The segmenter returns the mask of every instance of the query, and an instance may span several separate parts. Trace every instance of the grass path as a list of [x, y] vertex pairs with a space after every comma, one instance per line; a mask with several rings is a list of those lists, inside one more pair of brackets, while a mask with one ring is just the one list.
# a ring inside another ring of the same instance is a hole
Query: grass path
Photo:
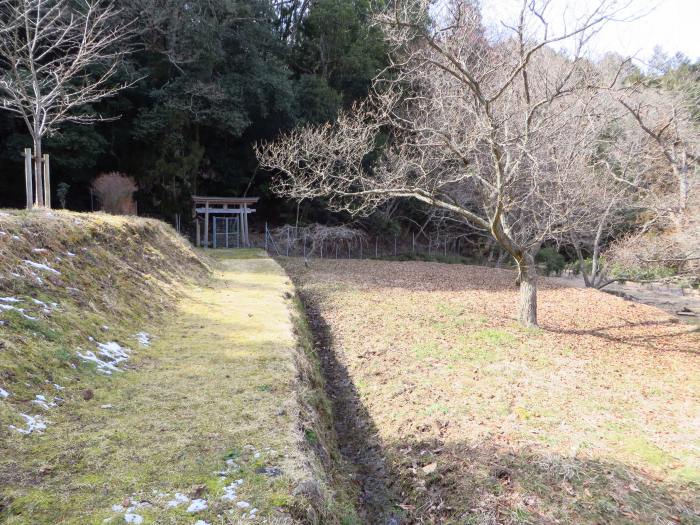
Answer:
[[[65, 524], [137, 523], [236, 523], [249, 520], [250, 514], [283, 516], [279, 508], [287, 504], [294, 485], [305, 476], [300, 450], [296, 391], [295, 342], [286, 293], [292, 288], [278, 264], [254, 251], [218, 252], [219, 266], [207, 286], [190, 286], [175, 310], [153, 332], [151, 348], [139, 350], [128, 371], [109, 377], [96, 376], [89, 386], [95, 397], [89, 400], [77, 399], [47, 415], [51, 425], [45, 433], [28, 436], [13, 434], [8, 441], [9, 452], [0, 462], [5, 495], [0, 501], [11, 502], [4, 510], [0, 504], [0, 517], [8, 524]], [[197, 512], [186, 511], [193, 499], [205, 500], [207, 509]], [[170, 508], [175, 493], [180, 493], [191, 500]], [[236, 497], [224, 498], [227, 488]]]

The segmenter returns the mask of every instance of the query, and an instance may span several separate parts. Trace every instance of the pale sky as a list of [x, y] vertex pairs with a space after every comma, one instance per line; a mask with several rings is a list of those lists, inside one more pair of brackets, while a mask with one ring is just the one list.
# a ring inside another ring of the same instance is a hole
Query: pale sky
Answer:
[[[700, 0], [634, 0], [632, 7], [628, 14], [641, 15], [639, 19], [623, 22], [609, 22], [591, 43], [591, 50], [598, 55], [613, 50], [625, 56], [633, 56], [643, 62], [649, 58], [655, 46], [659, 45], [670, 57], [680, 50], [692, 60], [700, 59]], [[512, 20], [522, 4], [522, 0], [482, 0], [482, 8], [484, 20], [487, 24], [498, 24], [502, 20]], [[585, 10], [599, 0], [552, 0], [552, 19], [548, 20], [555, 29], [563, 26], [562, 8], [566, 5], [576, 10]]]

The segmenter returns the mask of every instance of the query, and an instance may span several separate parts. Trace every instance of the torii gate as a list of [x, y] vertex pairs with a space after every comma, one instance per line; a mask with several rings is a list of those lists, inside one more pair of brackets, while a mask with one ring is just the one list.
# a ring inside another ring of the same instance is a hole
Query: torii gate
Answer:
[[[194, 208], [194, 214], [196, 218], [196, 242], [197, 246], [209, 247], [210, 216], [223, 215], [239, 215], [239, 231], [242, 246], [246, 247], [250, 246], [248, 226], [248, 214], [255, 212], [257, 210], [247, 207], [258, 202], [259, 197], [225, 197], [193, 196]], [[204, 224], [203, 239], [200, 234], [200, 217], [203, 218]]]

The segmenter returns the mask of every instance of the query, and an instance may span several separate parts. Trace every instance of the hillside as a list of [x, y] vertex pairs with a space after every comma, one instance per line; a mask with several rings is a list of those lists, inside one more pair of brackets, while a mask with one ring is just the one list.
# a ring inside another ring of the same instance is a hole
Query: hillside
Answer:
[[322, 381], [310, 346], [308, 332], [293, 300], [294, 290], [277, 264], [256, 251], [220, 252], [215, 260], [196, 252], [168, 226], [154, 220], [59, 212], [5, 212], [0, 212], [0, 443], [0, 522], [11, 524], [160, 523], [206, 524], [222, 522], [334, 523], [355, 514], [347, 491], [337, 480], [338, 461]]

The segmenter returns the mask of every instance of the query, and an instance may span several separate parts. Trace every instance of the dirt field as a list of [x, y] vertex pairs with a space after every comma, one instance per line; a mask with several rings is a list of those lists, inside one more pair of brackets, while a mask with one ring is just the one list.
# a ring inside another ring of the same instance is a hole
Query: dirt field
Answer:
[[299, 259], [281, 260], [295, 282], [316, 328], [345, 454], [357, 465], [368, 523], [397, 523], [392, 514], [406, 523], [538, 523], [700, 524], [700, 332], [659, 310], [596, 291], [569, 287], [553, 279], [541, 283], [539, 316], [542, 328], [528, 331], [515, 323], [517, 292], [512, 271], [433, 263], [364, 261], [313, 261], [307, 269]]

